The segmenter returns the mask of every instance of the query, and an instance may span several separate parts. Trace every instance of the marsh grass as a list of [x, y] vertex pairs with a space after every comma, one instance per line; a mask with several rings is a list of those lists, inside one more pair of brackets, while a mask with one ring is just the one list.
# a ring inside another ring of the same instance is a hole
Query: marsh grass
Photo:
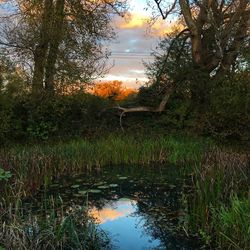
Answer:
[[224, 204], [216, 211], [214, 211], [214, 219], [218, 221], [216, 224], [217, 236], [217, 240], [220, 246], [222, 246], [227, 249], [249, 249], [250, 243], [250, 199], [240, 199], [234, 195], [230, 200], [230, 204], [227, 208]]
[[[190, 198], [189, 225], [193, 231], [199, 231], [201, 235], [207, 243], [211, 240], [216, 238], [216, 242], [224, 249], [234, 249], [231, 241], [231, 248], [226, 248], [230, 245], [224, 244], [232, 237], [235, 246], [246, 246], [245, 241], [249, 244], [249, 237], [245, 235], [250, 233], [249, 208], [245, 200], [245, 199], [249, 199], [249, 193], [250, 173], [249, 160], [247, 154], [242, 154], [230, 151], [223, 151], [217, 148], [216, 148], [211, 152], [207, 152], [201, 162], [195, 166], [193, 177], [193, 193]], [[240, 228], [236, 228], [244, 216], [245, 218], [243, 224], [244, 226]], [[237, 198], [231, 198], [237, 195], [245, 201], [241, 203]], [[224, 224], [227, 217], [228, 227]], [[226, 233], [223, 238], [224, 228]], [[243, 250], [248, 248], [239, 248]], [[239, 216], [243, 216], [241, 220]], [[232, 225], [231, 230], [229, 225]], [[230, 215], [232, 220], [230, 222]]]
[[[26, 211], [19, 205], [10, 205], [7, 208], [2, 205], [1, 209], [5, 212], [0, 215], [0, 244], [4, 245], [6, 249], [19, 249], [24, 250], [31, 249], [35, 249], [39, 250], [48, 249], [54, 250], [59, 249], [77, 249], [81, 250], [96, 249], [100, 249], [109, 245], [109, 240], [106, 234], [97, 227], [93, 220], [88, 214], [88, 208], [85, 206], [80, 206], [72, 205], [66, 209], [62, 206], [55, 206], [54, 200], [50, 200], [46, 202], [46, 206], [41, 208], [36, 216], [33, 211]], [[16, 206], [20, 207], [16, 210]]]
[[[250, 171], [249, 162], [249, 157], [247, 153], [238, 153], [232, 150], [223, 149], [216, 146], [211, 140], [195, 138], [184, 136], [138, 136], [114, 134], [93, 140], [79, 139], [46, 145], [37, 145], [17, 146], [7, 149], [0, 150], [0, 166], [4, 171], [8, 171], [12, 174], [11, 178], [1, 181], [0, 192], [7, 203], [32, 195], [40, 188], [46, 189], [55, 178], [59, 180], [62, 175], [72, 175], [107, 165], [141, 165], [142, 169], [149, 165], [168, 163], [181, 167], [186, 174], [191, 175], [192, 185], [192, 191], [188, 198], [188, 221], [186, 231], [191, 234], [199, 232], [203, 239], [208, 245], [214, 243], [222, 249], [242, 249], [249, 244], [249, 204], [247, 200], [249, 196]], [[22, 231], [17, 233], [14, 229], [20, 228], [20, 222], [16, 223], [15, 217], [11, 217], [14, 222], [11, 235], [20, 235], [24, 238]], [[73, 225], [70, 221], [67, 225]], [[47, 237], [46, 233], [41, 233]]]
[[167, 162], [175, 164], [185, 164], [198, 162], [202, 158], [202, 154], [209, 145], [210, 141], [174, 136], [151, 138], [146, 138], [123, 135], [112, 135], [94, 141], [84, 140], [75, 140], [65, 143], [61, 143], [50, 145], [19, 146], [6, 150], [0, 150], [0, 164], [2, 168], [12, 173], [13, 177], [8, 181], [8, 185], [3, 185], [2, 192], [8, 194], [5, 196], [11, 200], [18, 194], [18, 196], [27, 196], [34, 193], [39, 187], [49, 185], [53, 178], [59, 178], [63, 175], [77, 173], [95, 167], [101, 167], [105, 165], [126, 165], [131, 164], [149, 165], [153, 163], [163, 163]]

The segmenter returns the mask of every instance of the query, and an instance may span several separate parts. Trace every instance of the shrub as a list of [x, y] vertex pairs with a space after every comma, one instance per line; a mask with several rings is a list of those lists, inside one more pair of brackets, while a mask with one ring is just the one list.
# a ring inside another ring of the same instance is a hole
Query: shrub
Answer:
[[52, 97], [44, 96], [36, 99], [29, 94], [13, 97], [6, 94], [0, 95], [0, 117], [1, 121], [0, 128], [0, 138], [3, 142], [7, 140], [25, 140], [29, 139], [36, 140], [46, 140], [54, 136], [70, 136], [79, 135], [89, 130], [97, 129], [101, 124], [99, 115], [105, 107], [108, 107], [109, 101], [103, 99], [89, 94], [80, 93], [69, 95], [57, 95]]
[[210, 105], [209, 110], [207, 116], [206, 129], [208, 133], [216, 137], [246, 140], [250, 140], [250, 108], [249, 104], [250, 96], [250, 89], [249, 72], [243, 72], [245, 73], [236, 74], [234, 77], [221, 80], [221, 81], [213, 83], [214, 86], [211, 91], [210, 98]]

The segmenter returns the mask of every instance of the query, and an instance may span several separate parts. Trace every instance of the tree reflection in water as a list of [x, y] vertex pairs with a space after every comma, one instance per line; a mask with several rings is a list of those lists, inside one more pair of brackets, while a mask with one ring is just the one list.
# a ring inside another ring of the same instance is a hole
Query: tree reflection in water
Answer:
[[[101, 228], [111, 232], [111, 239], [115, 234], [123, 234], [126, 240], [127, 248], [140, 249], [139, 246], [145, 246], [145, 249], [199, 249], [200, 247], [197, 240], [190, 239], [186, 234], [184, 229], [186, 214], [186, 210], [184, 177], [180, 168], [173, 166], [166, 166], [162, 168], [138, 168], [133, 166], [124, 168], [110, 167], [101, 171], [95, 171], [86, 175], [78, 175], [70, 178], [68, 177], [60, 181], [60, 186], [55, 185], [46, 194], [54, 196], [59, 194], [63, 199], [65, 206], [73, 203], [81, 205], [87, 200], [90, 211], [89, 214], [96, 218]], [[123, 243], [115, 242], [119, 249], [126, 249], [126, 246], [122, 246]]]

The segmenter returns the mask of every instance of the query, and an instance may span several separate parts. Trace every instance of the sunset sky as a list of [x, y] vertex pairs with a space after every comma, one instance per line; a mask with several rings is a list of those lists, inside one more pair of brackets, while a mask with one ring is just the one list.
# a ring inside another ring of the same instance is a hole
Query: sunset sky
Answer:
[[[111, 54], [108, 60], [108, 68], [111, 68], [106, 76], [100, 79], [100, 81], [115, 80], [123, 81], [127, 87], [139, 88], [147, 79], [145, 73], [145, 68], [142, 62], [150, 62], [153, 58], [151, 55], [153, 48], [154, 50], [162, 35], [172, 30], [174, 23], [170, 18], [168, 21], [160, 19], [152, 26], [148, 24], [153, 10], [150, 7], [146, 12], [147, 4], [147, 0], [128, 0], [130, 4], [130, 8], [126, 18], [116, 17], [113, 22], [117, 36], [116, 40], [109, 42], [108, 47]], [[8, 5], [5, 5], [5, 9], [9, 10], [13, 8]], [[135, 84], [137, 79], [140, 84]], [[4, 11], [3, 7], [0, 11]]]
[[143, 61], [147, 62], [152, 61], [152, 57], [150, 54], [157, 44], [160, 38], [163, 34], [171, 29], [170, 22], [159, 19], [150, 30], [148, 22], [152, 11], [143, 9], [147, 6], [146, 0], [130, 0], [131, 7], [129, 12], [130, 16], [125, 19], [118, 17], [114, 20], [114, 24], [117, 34], [117, 39], [110, 43], [109, 47], [111, 54], [108, 63], [113, 66], [109, 72], [104, 78], [103, 80], [121, 80], [129, 87], [140, 87], [135, 84], [136, 79], [142, 83], [147, 80], [143, 63]]

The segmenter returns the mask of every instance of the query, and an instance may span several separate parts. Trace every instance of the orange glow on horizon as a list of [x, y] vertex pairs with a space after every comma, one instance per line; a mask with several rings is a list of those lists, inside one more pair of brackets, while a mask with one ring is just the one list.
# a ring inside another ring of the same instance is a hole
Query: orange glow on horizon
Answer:
[[97, 83], [89, 92], [92, 94], [105, 98], [112, 99], [118, 101], [124, 100], [125, 99], [129, 96], [136, 93], [137, 91], [134, 89], [125, 87], [122, 81], [119, 81], [116, 80], [112, 81], [108, 81], [100, 83]]

